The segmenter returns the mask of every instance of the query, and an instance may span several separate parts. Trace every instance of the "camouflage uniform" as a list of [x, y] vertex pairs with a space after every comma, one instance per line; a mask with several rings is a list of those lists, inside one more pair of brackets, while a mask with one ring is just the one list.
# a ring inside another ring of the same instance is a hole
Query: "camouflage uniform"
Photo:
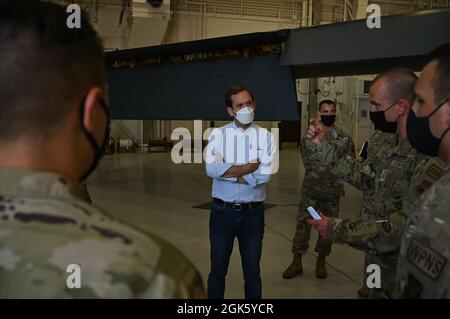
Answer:
[[[308, 251], [311, 226], [305, 221], [311, 218], [306, 209], [311, 206], [328, 216], [334, 217], [338, 217], [340, 197], [345, 195], [344, 190], [343, 183], [334, 176], [326, 166], [319, 165], [314, 160], [315, 146], [308, 138], [303, 138], [301, 142], [300, 151], [305, 170], [305, 175], [301, 190], [301, 197], [298, 210], [296, 231], [293, 243], [292, 251], [294, 255], [304, 255]], [[339, 140], [339, 153], [355, 158], [354, 146], [351, 138], [338, 128], [333, 128], [327, 133], [326, 140]], [[319, 237], [314, 250], [321, 255], [328, 256], [331, 251], [331, 241]]]
[[[367, 159], [364, 161], [366, 162], [371, 159], [376, 155], [378, 151], [395, 145], [396, 139], [396, 134], [387, 133], [376, 129], [370, 138], [369, 137], [368, 144]], [[366, 219], [370, 218], [371, 214], [374, 210], [373, 204], [374, 204], [375, 189], [370, 187], [366, 187], [363, 192], [362, 197], [362, 202], [361, 206], [360, 215], [362, 219]]]
[[393, 145], [396, 141], [396, 134], [384, 132], [380, 130], [375, 130], [368, 140], [368, 158], [372, 156], [381, 148], [385, 145]]
[[[341, 220], [337, 219], [329, 226], [333, 241], [337, 242], [346, 243], [356, 248], [362, 249], [370, 253], [368, 262], [379, 265], [381, 269], [382, 287], [381, 291], [373, 291], [373, 297], [391, 297], [395, 278], [400, 240], [400, 233], [394, 230], [401, 229], [405, 221], [405, 212], [417, 198], [417, 192], [424, 191], [416, 185], [429, 185], [438, 179], [442, 174], [444, 166], [443, 162], [437, 158], [432, 158], [418, 153], [406, 140], [392, 147], [379, 150], [370, 160], [365, 162], [360, 172], [349, 174], [348, 168], [344, 169], [346, 180], [353, 180], [357, 186], [359, 182], [364, 186], [368, 185], [365, 181], [367, 172], [371, 172], [370, 180], [374, 187], [373, 208], [369, 220]], [[340, 176], [340, 172], [335, 168], [345, 164], [345, 160], [339, 161], [339, 165], [334, 165], [332, 171]], [[387, 222], [392, 217], [392, 223]]]
[[401, 298], [445, 298], [450, 299], [450, 267], [449, 263], [450, 255], [450, 171], [448, 167], [446, 175], [434, 184], [417, 202], [411, 216], [407, 222], [403, 236], [398, 264], [394, 297]]
[[[395, 144], [396, 138], [396, 134], [389, 133], [379, 130], [375, 130], [369, 139], [368, 142], [367, 156], [366, 161], [374, 156], [378, 151], [391, 146]], [[374, 206], [373, 208], [375, 193], [375, 189], [368, 187], [362, 193], [362, 200], [361, 204], [360, 217], [362, 220], [366, 220], [370, 218], [370, 214], [374, 211]], [[373, 264], [370, 254], [366, 251], [364, 251], [365, 259], [364, 257], [363, 274], [363, 285], [366, 285], [367, 274], [366, 270], [368, 265]]]
[[[202, 280], [197, 270], [180, 252], [168, 243], [152, 235], [147, 234], [115, 220], [77, 196], [78, 192], [62, 177], [57, 174], [24, 169], [0, 169], [0, 298], [177, 298], [206, 297]], [[66, 270], [69, 264], [78, 264], [81, 270], [81, 287], [69, 289], [66, 284], [69, 274]]]

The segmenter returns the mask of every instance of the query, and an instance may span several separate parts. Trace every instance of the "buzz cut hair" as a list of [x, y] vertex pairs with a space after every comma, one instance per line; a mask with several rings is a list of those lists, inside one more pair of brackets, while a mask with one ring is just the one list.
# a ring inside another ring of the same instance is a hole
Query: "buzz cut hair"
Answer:
[[66, 124], [72, 105], [78, 101], [82, 101], [84, 95], [93, 87], [107, 88], [106, 65], [101, 41], [89, 22], [85, 13], [81, 13], [81, 28], [68, 28], [67, 23], [68, 14], [65, 7], [54, 3], [37, 0], [0, 0], [0, 142], [6, 141], [10, 142], [25, 136], [33, 138], [46, 138], [58, 133]]
[[328, 99], [324, 99], [326, 100], [322, 100], [319, 104], [319, 111], [321, 111], [321, 108], [323, 104], [325, 104], [334, 105], [335, 111], [336, 109], [336, 105], [335, 101]]
[[416, 74], [410, 69], [406, 68], [396, 68], [385, 71], [373, 79], [372, 85], [377, 82], [381, 80], [385, 81], [387, 86], [386, 96], [389, 100], [391, 104], [403, 99], [407, 100], [411, 107], [414, 103], [415, 99], [415, 93], [414, 89], [418, 78]]
[[435, 61], [439, 64], [437, 64], [436, 73], [432, 81], [433, 90], [434, 90], [435, 103], [439, 103], [443, 102], [447, 98], [449, 98], [450, 92], [450, 42], [440, 46], [430, 52], [426, 57], [425, 64], [431, 63]]

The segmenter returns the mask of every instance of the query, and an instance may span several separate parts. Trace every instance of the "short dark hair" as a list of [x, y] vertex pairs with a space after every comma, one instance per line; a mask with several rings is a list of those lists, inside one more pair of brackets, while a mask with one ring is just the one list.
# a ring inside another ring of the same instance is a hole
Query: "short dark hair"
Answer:
[[225, 105], [228, 107], [232, 107], [232, 103], [231, 96], [239, 93], [245, 91], [247, 91], [250, 95], [253, 101], [255, 101], [254, 96], [254, 95], [251, 91], [251, 90], [246, 87], [241, 85], [236, 85], [238, 86], [234, 86], [227, 90], [226, 94], [225, 95]]
[[327, 104], [334, 105], [334, 106], [336, 110], [336, 104], [333, 100], [325, 99], [326, 100], [322, 100], [319, 104], [319, 111], [321, 111], [321, 107], [323, 104]]
[[386, 71], [377, 76], [372, 82], [372, 85], [381, 79], [386, 81], [387, 85], [387, 90], [386, 95], [390, 101], [391, 104], [402, 99], [407, 99], [411, 107], [414, 103], [415, 97], [415, 93], [414, 89], [418, 77], [411, 69], [405, 68], [395, 68]]
[[83, 13], [81, 17], [81, 28], [68, 29], [67, 24], [68, 14], [65, 7], [53, 3], [36, 0], [0, 0], [0, 140], [10, 140], [20, 136], [48, 137], [64, 126], [72, 104], [85, 92], [93, 86], [106, 86], [106, 66], [101, 42], [93, 28], [89, 24], [87, 16]]
[[425, 65], [435, 61], [438, 61], [436, 73], [433, 79], [433, 87], [435, 98], [435, 102], [439, 103], [449, 96], [450, 92], [450, 42], [440, 46], [433, 50], [427, 55]]

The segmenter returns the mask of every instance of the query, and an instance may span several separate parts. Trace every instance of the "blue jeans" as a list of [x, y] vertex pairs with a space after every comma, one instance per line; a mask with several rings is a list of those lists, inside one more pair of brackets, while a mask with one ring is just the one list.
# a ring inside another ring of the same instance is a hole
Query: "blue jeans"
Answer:
[[237, 212], [213, 202], [211, 211], [209, 227], [210, 233], [211, 255], [211, 271], [208, 278], [208, 297], [211, 299], [224, 299], [225, 279], [227, 273], [230, 257], [233, 249], [234, 237], [238, 238], [240, 252], [245, 283], [245, 297], [251, 299], [260, 299], [262, 288], [259, 265], [262, 251], [262, 243], [264, 232], [264, 209], [263, 205], [248, 210], [244, 210]]

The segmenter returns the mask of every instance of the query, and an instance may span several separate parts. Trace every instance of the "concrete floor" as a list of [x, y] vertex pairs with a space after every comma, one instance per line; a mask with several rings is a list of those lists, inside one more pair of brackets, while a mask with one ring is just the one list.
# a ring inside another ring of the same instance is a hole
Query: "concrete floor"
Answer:
[[[171, 162], [170, 153], [154, 153], [150, 154], [116, 154], [107, 156], [102, 160], [99, 168], [88, 181], [88, 187], [95, 204], [103, 208], [118, 219], [123, 220], [159, 235], [177, 246], [189, 257], [201, 272], [205, 285], [210, 265], [208, 228], [209, 211], [193, 207], [211, 200], [211, 182], [205, 173], [203, 164], [185, 164], [177, 165]], [[329, 276], [325, 279], [316, 279], [314, 272], [316, 255], [313, 250], [317, 234], [315, 230], [312, 231], [310, 252], [304, 257], [304, 274], [290, 280], [282, 279], [281, 274], [291, 261], [291, 241], [294, 234], [299, 191], [303, 175], [303, 168], [296, 149], [287, 149], [280, 152], [280, 169], [267, 186], [267, 202], [277, 205], [266, 211], [266, 224], [261, 265], [261, 271], [263, 286], [263, 298], [356, 298], [362, 277], [363, 254], [353, 248], [337, 244], [333, 246], [333, 252], [327, 260]], [[243, 298], [244, 294], [241, 263], [236, 239], [227, 277], [225, 298]], [[346, 184], [346, 197], [341, 199], [341, 216], [354, 218], [358, 215], [361, 199], [361, 193]]]

